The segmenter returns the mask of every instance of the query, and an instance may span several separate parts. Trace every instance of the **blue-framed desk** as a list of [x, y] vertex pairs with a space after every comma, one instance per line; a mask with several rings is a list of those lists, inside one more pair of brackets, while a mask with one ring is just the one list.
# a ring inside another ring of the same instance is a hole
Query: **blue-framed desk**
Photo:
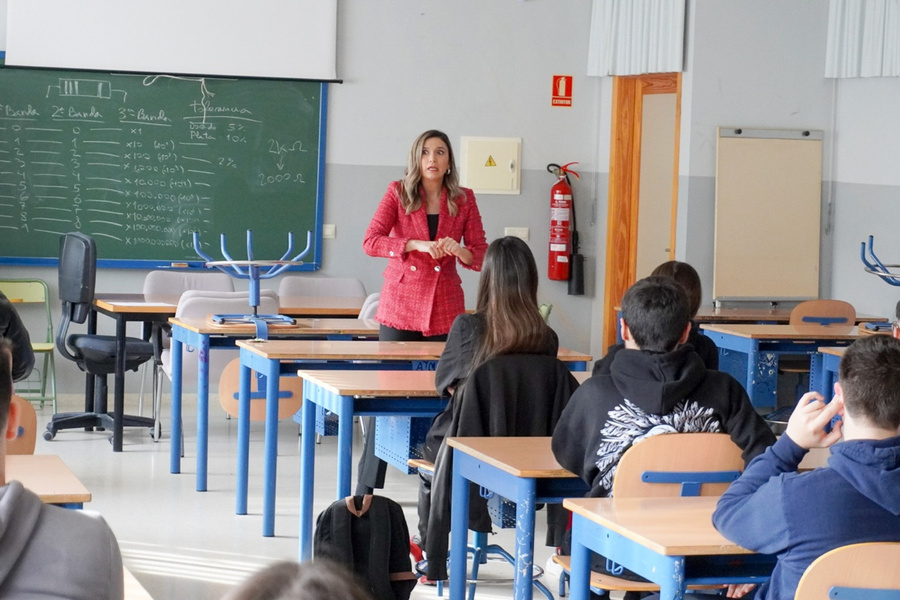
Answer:
[[312, 559], [313, 510], [315, 467], [315, 415], [317, 405], [338, 415], [337, 500], [351, 494], [352, 429], [354, 416], [391, 416], [432, 417], [446, 407], [446, 400], [437, 396], [433, 371], [372, 371], [352, 370], [330, 371], [310, 371], [300, 370], [297, 375], [303, 379], [302, 428], [300, 458], [299, 561]]
[[[197, 448], [196, 491], [207, 491], [209, 400], [209, 350], [219, 348], [234, 348], [237, 340], [255, 337], [255, 326], [248, 324], [213, 324], [204, 319], [181, 319], [171, 318], [172, 334], [171, 348], [172, 358], [171, 410], [172, 428], [170, 455], [170, 473], [180, 473], [181, 467], [180, 441], [182, 434], [183, 355], [184, 345], [197, 350]], [[322, 319], [297, 319], [294, 325], [271, 325], [268, 332], [271, 337], [349, 339], [374, 336], [377, 340], [379, 325], [376, 321], [344, 318], [326, 318]]]
[[[817, 354], [812, 355], [810, 377], [810, 391], [816, 391], [824, 396], [829, 401], [833, 392], [833, 385], [837, 380], [840, 361], [846, 349], [846, 346], [824, 346], [817, 348]], [[871, 335], [892, 335], [891, 328], [881, 331], [877, 331], [866, 328], [860, 326], [859, 331], [860, 337]]]
[[849, 333], [800, 333], [789, 325], [767, 325], [741, 324], [729, 325], [705, 324], [700, 326], [704, 334], [712, 339], [719, 348], [720, 370], [730, 373], [743, 384], [754, 407], [767, 407], [776, 406], [778, 358], [781, 354], [815, 354], [819, 346], [847, 346], [860, 336], [855, 326]]
[[237, 341], [241, 359], [237, 450], [238, 454], [236, 502], [236, 514], [247, 514], [249, 463], [249, 394], [251, 369], [266, 378], [266, 409], [264, 455], [263, 536], [274, 536], [277, 447], [277, 419], [280, 376], [286, 374], [296, 375], [298, 369], [335, 370], [433, 370], [444, 348], [444, 342], [412, 342], [272, 340], [261, 342], [250, 340]]
[[[114, 423], [113, 434], [113, 451], [118, 452], [122, 451], [125, 381], [125, 351], [126, 328], [128, 322], [142, 322], [145, 339], [149, 338], [148, 324], [165, 322], [175, 314], [180, 295], [161, 294], [149, 296], [131, 293], [96, 293], [88, 323], [88, 333], [96, 333], [96, 313], [112, 317], [116, 322], [117, 360], [114, 373], [113, 406]], [[300, 317], [357, 317], [365, 298], [339, 297], [287, 296], [280, 298], [280, 313]], [[88, 391], [93, 391], [93, 376], [87, 376]], [[91, 410], [93, 399], [87, 398], [86, 410]]]
[[533, 594], [532, 576], [536, 503], [559, 503], [565, 498], [584, 496], [589, 488], [581, 479], [558, 464], [551, 450], [549, 437], [452, 437], [447, 439], [448, 445], [453, 448], [453, 470], [451, 512], [450, 575], [450, 600], [463, 600], [466, 596], [467, 552], [469, 499], [467, 482], [470, 481], [516, 503], [516, 531], [514, 597], [518, 600], [531, 599]]
[[833, 387], [838, 377], [838, 371], [841, 358], [846, 350], [846, 346], [824, 346], [817, 348], [817, 354], [812, 356], [810, 374], [810, 391], [816, 391], [823, 395], [829, 401], [833, 394]]
[[[266, 408], [263, 509], [263, 536], [274, 536], [274, 522], [279, 376], [286, 374], [296, 374], [297, 370], [434, 370], [444, 347], [444, 342], [321, 341], [285, 340], [271, 340], [263, 342], [244, 340], [237, 343], [241, 350], [241, 377], [238, 425], [238, 450], [236, 514], [247, 514], [249, 457], [249, 425], [244, 416], [249, 410], [249, 374], [251, 369], [266, 377]], [[560, 347], [558, 357], [574, 371], [585, 371], [591, 360], [591, 356]]]
[[573, 512], [571, 574], [571, 600], [587, 600], [589, 596], [590, 551], [596, 552], [660, 585], [660, 600], [680, 600], [688, 583], [722, 584], [766, 580], [774, 565], [774, 557], [756, 554], [727, 540], [713, 527], [711, 519], [718, 497], [635, 498], [568, 498], [562, 504]]
[[17, 480], [26, 488], [37, 494], [44, 503], [58, 505], [68, 508], [83, 508], [83, 503], [91, 501], [92, 495], [83, 484], [68, 467], [58, 455], [7, 455], [5, 463], [7, 481]]

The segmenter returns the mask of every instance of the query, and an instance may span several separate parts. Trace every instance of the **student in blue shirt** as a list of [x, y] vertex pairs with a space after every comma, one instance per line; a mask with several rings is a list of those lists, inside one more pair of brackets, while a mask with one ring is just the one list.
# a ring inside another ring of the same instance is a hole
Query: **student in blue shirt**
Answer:
[[[846, 544], [882, 541], [900, 541], [900, 365], [900, 340], [882, 335], [875, 335], [854, 341], [841, 360], [834, 399], [827, 405], [821, 395], [812, 391], [802, 397], [789, 420], [785, 434], [763, 454], [754, 459], [721, 498], [713, 517], [714, 526], [726, 537], [748, 549], [778, 556], [770, 581], [755, 591], [755, 600], [791, 600], [804, 570], [820, 555]], [[797, 474], [797, 467], [809, 449], [832, 447], [828, 467]], [[828, 433], [824, 428], [839, 416]]]

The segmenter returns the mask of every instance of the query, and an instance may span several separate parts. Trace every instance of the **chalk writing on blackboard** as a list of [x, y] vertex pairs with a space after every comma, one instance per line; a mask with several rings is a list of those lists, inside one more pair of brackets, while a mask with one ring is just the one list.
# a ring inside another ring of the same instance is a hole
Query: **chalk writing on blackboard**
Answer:
[[219, 233], [238, 234], [256, 228], [259, 255], [279, 255], [287, 231], [315, 231], [321, 222], [319, 184], [320, 85], [307, 82], [244, 80], [162, 75], [133, 75], [0, 69], [0, 256], [56, 256], [59, 235], [76, 229], [96, 237], [99, 255], [127, 260], [157, 259], [161, 261], [196, 259], [191, 240], [192, 231], [201, 231], [206, 239], [217, 239]]

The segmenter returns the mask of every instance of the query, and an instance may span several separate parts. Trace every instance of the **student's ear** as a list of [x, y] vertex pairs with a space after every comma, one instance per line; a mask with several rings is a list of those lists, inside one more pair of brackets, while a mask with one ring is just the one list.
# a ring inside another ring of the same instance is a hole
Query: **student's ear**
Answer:
[[686, 327], [677, 345], [680, 346], [686, 343], [688, 339], [692, 326], [693, 325], [689, 322]]
[[11, 400], [9, 408], [5, 436], [6, 441], [15, 439], [18, 435], [19, 413], [20, 408], [16, 402]]
[[843, 415], [845, 405], [843, 395], [842, 387], [839, 381], [834, 383], [834, 396], [832, 402], [839, 402], [839, 414]]
[[621, 336], [626, 348], [633, 349], [639, 349], [639, 348], [633, 337], [627, 324], [624, 319], [625, 318], [620, 318], [619, 321]]

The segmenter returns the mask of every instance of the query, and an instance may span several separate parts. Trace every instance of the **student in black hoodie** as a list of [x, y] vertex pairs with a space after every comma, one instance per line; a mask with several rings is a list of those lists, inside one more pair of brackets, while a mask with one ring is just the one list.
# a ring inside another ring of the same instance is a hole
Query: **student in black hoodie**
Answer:
[[[621, 326], [624, 348], [616, 352], [605, 369], [599, 369], [573, 393], [553, 433], [552, 450], [560, 465], [577, 474], [591, 486], [588, 497], [608, 497], [616, 468], [625, 450], [641, 440], [659, 433], [726, 432], [742, 450], [745, 465], [775, 442], [775, 437], [763, 419], [755, 410], [742, 386], [728, 374], [707, 368], [687, 340], [691, 330], [691, 313], [685, 290], [673, 279], [652, 275], [632, 285], [623, 297]], [[606, 560], [595, 553], [592, 557], [592, 570], [606, 571]], [[627, 570], [618, 576], [638, 580], [642, 579]], [[627, 599], [641, 596], [629, 591]], [[563, 543], [563, 553], [568, 554], [568, 544]]]
[[690, 345], [684, 345], [691, 330], [689, 305], [683, 289], [674, 280], [662, 277], [649, 277], [634, 284], [623, 297], [621, 327], [625, 348], [615, 354], [608, 372], [596, 373], [576, 390], [562, 414], [553, 434], [552, 449], [559, 464], [581, 476], [591, 487], [589, 497], [608, 497], [618, 460], [632, 444], [651, 435], [672, 432], [726, 432], [742, 450], [746, 464], [776, 441], [772, 432], [751, 404], [745, 391], [734, 378], [723, 372], [708, 370]]

